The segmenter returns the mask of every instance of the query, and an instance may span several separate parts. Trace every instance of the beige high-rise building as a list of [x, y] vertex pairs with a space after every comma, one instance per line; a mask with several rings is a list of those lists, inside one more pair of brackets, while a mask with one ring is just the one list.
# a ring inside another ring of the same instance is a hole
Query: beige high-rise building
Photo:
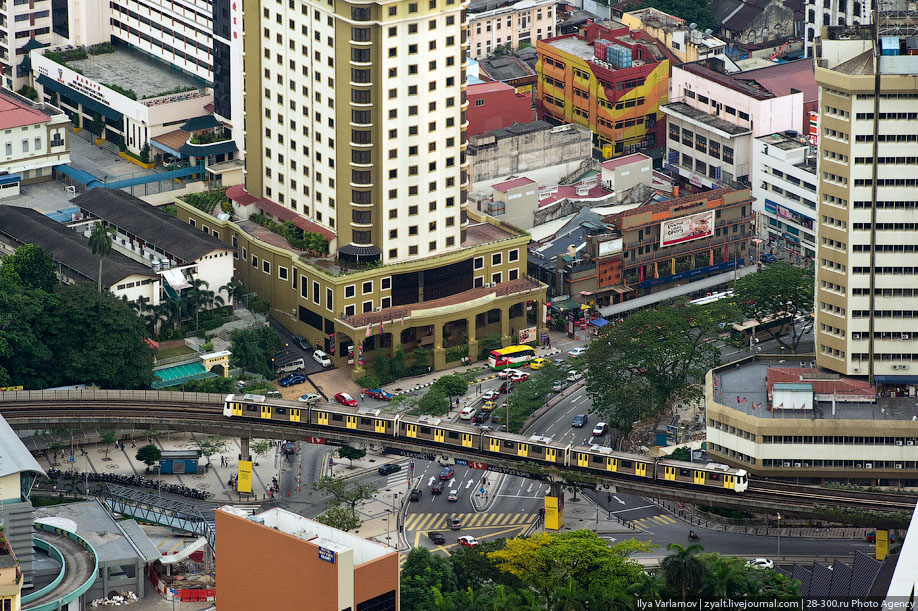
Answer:
[[465, 213], [468, 178], [465, 101], [466, 39], [463, 27], [466, 3], [461, 0], [410, 0], [390, 2], [347, 2], [340, 0], [291, 0], [287, 2], [261, 2], [259, 10], [245, 11], [246, 137], [247, 150], [246, 187], [249, 193], [272, 200], [336, 234], [331, 250], [341, 259], [398, 262], [459, 250], [467, 221]]
[[890, 1], [880, 5], [891, 12], [879, 13], [879, 38], [871, 25], [826, 27], [817, 41], [815, 77], [820, 87], [816, 280], [816, 357], [819, 366], [845, 374], [868, 376], [879, 384], [911, 384], [918, 375], [918, 156], [918, 51], [915, 47], [916, 22], [903, 4], [899, 13]]

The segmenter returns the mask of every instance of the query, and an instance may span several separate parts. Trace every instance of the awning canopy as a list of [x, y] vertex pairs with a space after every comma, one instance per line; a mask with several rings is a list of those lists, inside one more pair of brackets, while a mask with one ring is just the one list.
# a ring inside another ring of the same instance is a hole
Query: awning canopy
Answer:
[[598, 318], [598, 319], [591, 320], [590, 324], [596, 327], [601, 328], [609, 324], [607, 320], [602, 318]]
[[381, 259], [381, 251], [374, 246], [361, 246], [349, 244], [338, 249], [338, 256], [342, 258], [358, 261], [362, 260], [366, 261], [377, 260]]
[[89, 189], [97, 187], [105, 186], [102, 180], [86, 171], [76, 169], [69, 165], [61, 164], [52, 167], [53, 170], [84, 185]]
[[56, 81], [45, 75], [38, 75], [38, 83], [44, 87], [63, 95], [80, 104], [86, 109], [100, 114], [113, 121], [123, 121], [123, 114], [107, 106], [92, 99], [87, 96]]
[[182, 125], [180, 129], [187, 132], [191, 132], [219, 127], [222, 125], [212, 114], [189, 118], [184, 125]]
[[564, 301], [558, 302], [552, 302], [551, 309], [558, 310], [556, 311], [563, 312], [569, 310], [579, 310], [581, 305], [580, 303], [570, 299]]
[[152, 384], [152, 388], [156, 389], [178, 385], [190, 380], [211, 378], [218, 376], [214, 372], [207, 371], [203, 363], [198, 362], [196, 363], [188, 363], [153, 371], [155, 379]]
[[161, 271], [163, 276], [171, 287], [177, 291], [187, 288], [191, 286], [184, 274], [179, 269], [165, 269]]
[[235, 141], [231, 140], [227, 140], [219, 142], [201, 145], [189, 144], [185, 144], [178, 150], [183, 158], [192, 156], [199, 157], [207, 157], [225, 154], [239, 151]]

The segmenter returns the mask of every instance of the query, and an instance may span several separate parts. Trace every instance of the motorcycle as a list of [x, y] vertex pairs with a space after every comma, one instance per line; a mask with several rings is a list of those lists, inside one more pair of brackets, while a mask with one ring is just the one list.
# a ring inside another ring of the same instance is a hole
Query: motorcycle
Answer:
[[699, 536], [694, 531], [690, 531], [689, 535], [689, 539], [692, 540], [698, 540], [699, 538]]

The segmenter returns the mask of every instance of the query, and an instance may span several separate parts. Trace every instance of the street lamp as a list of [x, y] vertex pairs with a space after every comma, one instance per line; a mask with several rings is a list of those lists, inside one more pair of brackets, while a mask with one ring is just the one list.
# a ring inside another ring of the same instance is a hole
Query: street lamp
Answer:
[[780, 522], [782, 517], [780, 513], [778, 511], [777, 515], [778, 533], [778, 553], [777, 553], [779, 560], [781, 556], [780, 545], [781, 539]]
[[386, 514], [387, 530], [387, 544], [391, 545], [390, 541], [391, 539], [391, 526], [390, 517], [392, 510], [389, 508], [386, 509], [387, 515]]

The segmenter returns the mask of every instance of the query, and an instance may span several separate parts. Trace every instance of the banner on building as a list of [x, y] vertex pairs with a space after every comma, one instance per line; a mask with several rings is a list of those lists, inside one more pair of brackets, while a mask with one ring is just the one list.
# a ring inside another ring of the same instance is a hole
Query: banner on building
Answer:
[[237, 491], [241, 492], [252, 493], [252, 461], [239, 460], [238, 463], [238, 476]]
[[661, 248], [713, 235], [715, 211], [709, 210], [704, 212], [661, 222]]
[[354, 362], [354, 349], [353, 345], [349, 345], [348, 348], [348, 352], [347, 363], [351, 366]]
[[537, 335], [537, 327], [529, 327], [519, 330], [519, 339], [518, 343], [523, 344], [536, 341]]

